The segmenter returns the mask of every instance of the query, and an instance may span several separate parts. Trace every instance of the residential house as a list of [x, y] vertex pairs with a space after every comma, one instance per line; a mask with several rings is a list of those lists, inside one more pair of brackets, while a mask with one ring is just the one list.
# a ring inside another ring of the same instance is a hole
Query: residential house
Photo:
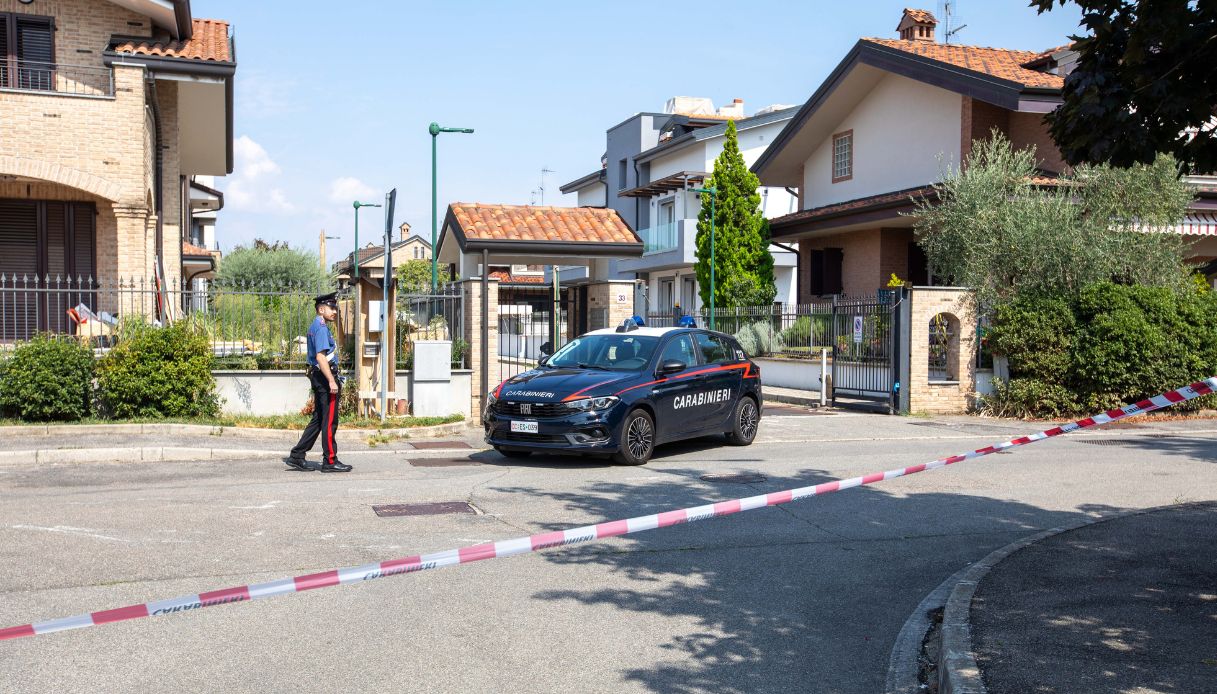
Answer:
[[[646, 253], [640, 258], [607, 260], [588, 269], [596, 276], [636, 279], [643, 291], [636, 294], [637, 310], [646, 313], [695, 312], [702, 308], [694, 269], [696, 226], [702, 199], [690, 190], [703, 184], [722, 150], [728, 120], [736, 121], [741, 152], [749, 165], [758, 158], [797, 110], [791, 107], [771, 106], [746, 117], [742, 99], [716, 109], [710, 99], [695, 97], [673, 97], [661, 112], [639, 113], [607, 130], [607, 149], [600, 169], [561, 186], [562, 193], [576, 194], [579, 206], [608, 207], [617, 211], [641, 236]], [[778, 287], [777, 302], [788, 303], [796, 300], [796, 251], [791, 246], [772, 246]], [[795, 198], [783, 187], [760, 189], [765, 216], [780, 216], [795, 210]], [[577, 268], [562, 268], [561, 275], [565, 283], [574, 269], [576, 282], [585, 280]]]
[[[1046, 184], [1067, 168], [1042, 118], [1060, 105], [1064, 77], [1077, 57], [1067, 46], [1041, 51], [988, 48], [938, 43], [935, 17], [925, 10], [904, 10], [898, 29], [900, 39], [862, 38], [855, 45], [752, 167], [766, 186], [798, 189], [798, 211], [770, 222], [775, 242], [798, 242], [801, 259], [800, 303], [828, 295], [873, 295], [893, 274], [916, 285], [933, 284], [933, 274], [913, 236], [912, 199], [928, 193], [947, 168], [965, 163], [973, 142], [998, 129], [1017, 147], [1034, 146]], [[1195, 260], [1202, 262], [1217, 258], [1217, 191], [1205, 177], [1196, 177], [1198, 199], [1188, 219], [1176, 230], [1191, 241]]]
[[[187, 0], [0, 0], [0, 122], [5, 124], [0, 143], [0, 276], [91, 277], [100, 280], [163, 277], [172, 286], [197, 271], [194, 248], [183, 254], [185, 243], [210, 251], [194, 231], [209, 224], [195, 218], [205, 207], [194, 207], [204, 176], [224, 176], [233, 170], [233, 84], [236, 68], [235, 45], [227, 21], [195, 18]], [[19, 317], [39, 329], [62, 327], [44, 306], [30, 305], [31, 314]]]
[[[410, 225], [404, 222], [399, 229], [399, 240], [392, 243], [392, 261], [394, 269], [400, 267], [411, 261], [429, 261], [432, 256], [431, 244], [420, 236], [410, 234]], [[384, 273], [384, 244], [369, 243], [358, 250], [358, 263], [360, 275], [380, 280]], [[333, 269], [341, 285], [345, 286], [350, 281], [355, 263], [355, 251], [333, 265]]]

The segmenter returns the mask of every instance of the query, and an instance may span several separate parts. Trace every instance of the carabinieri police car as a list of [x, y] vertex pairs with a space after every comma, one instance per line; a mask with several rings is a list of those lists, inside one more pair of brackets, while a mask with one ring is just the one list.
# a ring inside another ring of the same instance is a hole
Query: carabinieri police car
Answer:
[[732, 336], [694, 327], [663, 328], [643, 327], [628, 319], [619, 328], [593, 331], [569, 342], [552, 355], [542, 358], [538, 367], [507, 380], [489, 393], [483, 421], [486, 441], [506, 457], [522, 457], [539, 452], [611, 455], [617, 462], [630, 465], [646, 464], [658, 444], [714, 434], [725, 434], [729, 444], [749, 445], [757, 434], [762, 408], [760, 371]]

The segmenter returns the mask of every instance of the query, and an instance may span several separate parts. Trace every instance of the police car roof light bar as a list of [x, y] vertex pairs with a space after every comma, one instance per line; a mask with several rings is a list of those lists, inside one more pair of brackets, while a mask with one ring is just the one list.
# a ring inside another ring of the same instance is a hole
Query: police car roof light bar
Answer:
[[680, 318], [679, 327], [688, 328], [696, 328], [697, 326], [695, 319], [689, 315], [685, 315]]
[[623, 321], [621, 325], [616, 328], [616, 332], [620, 333], [633, 331], [638, 329], [638, 325], [631, 319], [628, 318]]

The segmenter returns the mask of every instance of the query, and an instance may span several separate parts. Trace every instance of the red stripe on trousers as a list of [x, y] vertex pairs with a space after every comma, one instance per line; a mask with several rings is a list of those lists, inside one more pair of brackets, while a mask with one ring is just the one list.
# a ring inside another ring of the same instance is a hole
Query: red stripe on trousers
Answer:
[[339, 581], [338, 570], [323, 572], [294, 578], [295, 587], [297, 591], [302, 591], [338, 585]]
[[336, 461], [336, 457], [334, 447], [333, 435], [334, 429], [334, 419], [336, 403], [336, 393], [330, 393], [329, 420], [326, 430], [327, 439], [329, 443], [330, 459], [327, 464], [333, 465]]
[[146, 605], [136, 605], [127, 607], [91, 613], [92, 618], [94, 625], [99, 625], [121, 621], [145, 617], [149, 615], [148, 610]]

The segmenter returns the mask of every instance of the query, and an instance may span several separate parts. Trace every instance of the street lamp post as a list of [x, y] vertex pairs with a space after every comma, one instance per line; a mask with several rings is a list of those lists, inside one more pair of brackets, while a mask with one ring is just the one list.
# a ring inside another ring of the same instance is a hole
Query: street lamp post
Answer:
[[354, 233], [355, 237], [354, 241], [355, 247], [352, 276], [352, 280], [357, 280], [358, 276], [359, 262], [359, 210], [363, 207], [381, 207], [381, 204], [365, 203], [358, 201], [354, 201], [353, 204], [355, 219]]
[[432, 228], [431, 243], [432, 265], [431, 272], [432, 276], [431, 287], [432, 294], [436, 294], [438, 285], [437, 246], [437, 144], [438, 133], [459, 133], [470, 134], [475, 131], [470, 128], [451, 128], [439, 126], [435, 121], [428, 125], [428, 130], [432, 138]]
[[710, 297], [710, 326], [711, 330], [715, 330], [715, 218], [715, 202], [718, 190], [714, 187], [706, 188], [693, 188], [692, 192], [709, 195], [711, 204], [711, 233], [710, 246], [711, 252], [710, 275], [711, 292]]

